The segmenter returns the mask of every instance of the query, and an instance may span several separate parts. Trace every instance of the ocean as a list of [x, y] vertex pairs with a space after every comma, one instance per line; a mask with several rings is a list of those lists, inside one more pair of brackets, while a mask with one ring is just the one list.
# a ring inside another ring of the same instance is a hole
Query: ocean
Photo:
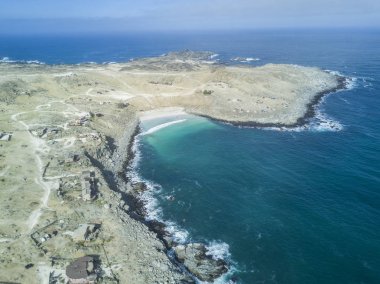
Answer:
[[148, 203], [149, 218], [156, 218], [166, 222], [179, 242], [197, 241], [206, 242], [213, 257], [225, 257], [231, 265], [231, 271], [216, 281], [226, 283], [234, 281], [241, 283], [380, 283], [380, 30], [319, 30], [301, 31], [279, 30], [275, 31], [255, 31], [200, 33], [133, 34], [15, 37], [0, 37], [0, 60], [25, 62], [35, 60], [49, 64], [95, 62], [99, 63], [128, 61], [134, 58], [159, 55], [174, 50], [210, 50], [219, 55], [214, 58], [225, 64], [245, 64], [254, 66], [270, 63], [301, 64], [338, 72], [353, 79], [349, 89], [326, 96], [318, 107], [317, 118], [311, 120], [306, 126], [293, 129], [259, 128], [241, 128], [190, 115], [158, 119], [144, 123], [136, 145], [138, 153], [134, 170], [135, 178], [147, 181], [152, 189], [144, 195]]

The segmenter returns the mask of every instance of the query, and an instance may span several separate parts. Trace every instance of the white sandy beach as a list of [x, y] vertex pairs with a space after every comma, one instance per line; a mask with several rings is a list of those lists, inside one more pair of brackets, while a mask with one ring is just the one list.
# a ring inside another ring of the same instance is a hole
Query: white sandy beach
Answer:
[[138, 113], [138, 118], [139, 116], [140, 121], [145, 121], [150, 120], [167, 117], [171, 117], [185, 115], [187, 114], [184, 109], [185, 108], [179, 107], [168, 107], [164, 108], [160, 108], [152, 110], [146, 111], [145, 111]]

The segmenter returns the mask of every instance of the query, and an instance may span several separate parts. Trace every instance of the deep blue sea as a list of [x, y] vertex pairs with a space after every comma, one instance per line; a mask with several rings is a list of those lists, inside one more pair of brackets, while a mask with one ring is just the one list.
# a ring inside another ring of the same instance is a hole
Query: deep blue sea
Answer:
[[287, 284], [330, 283], [380, 283], [380, 30], [278, 31], [154, 34], [11, 37], [0, 37], [0, 58], [6, 57], [10, 60], [36, 60], [51, 64], [67, 63], [127, 61], [133, 58], [159, 55], [176, 49], [209, 50], [219, 54], [219, 61], [231, 63], [230, 58], [241, 57], [261, 58], [244, 64], [287, 63], [318, 67], [339, 72], [355, 79], [350, 89], [327, 96], [318, 108], [319, 119], [313, 120], [309, 126], [288, 131], [274, 129], [240, 128], [192, 116], [183, 116], [159, 119], [142, 124], [145, 134], [138, 137], [139, 156], [135, 173], [154, 186], [146, 197], [149, 201], [151, 216], [166, 221], [181, 241], [202, 241], [207, 243], [214, 257], [225, 256], [229, 261], [233, 270], [218, 281], [225, 284], [232, 279], [241, 283], [283, 283]]

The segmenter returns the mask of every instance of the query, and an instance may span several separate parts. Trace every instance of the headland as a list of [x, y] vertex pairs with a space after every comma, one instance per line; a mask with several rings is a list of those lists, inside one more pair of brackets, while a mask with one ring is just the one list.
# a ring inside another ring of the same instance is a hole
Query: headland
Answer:
[[[204, 244], [176, 244], [166, 231], [163, 223], [145, 220], [144, 203], [139, 197], [145, 184], [132, 184], [126, 173], [133, 158], [133, 140], [139, 132], [139, 121], [164, 115], [186, 112], [237, 125], [294, 127], [306, 123], [314, 114], [314, 107], [325, 94], [345, 88], [344, 78], [313, 67], [271, 64], [257, 67], [227, 66], [211, 61], [213, 53], [187, 51], [168, 54], [160, 57], [141, 59], [125, 63], [68, 65], [52, 65], [8, 63], [0, 63], [0, 209], [2, 213], [0, 224], [0, 282], [31, 283], [65, 283], [71, 277], [96, 278], [108, 283], [193, 283], [195, 274], [200, 280], [213, 281], [229, 268], [223, 260], [214, 261], [207, 257]], [[86, 272], [81, 274], [72, 267], [79, 263], [86, 263]], [[170, 250], [174, 256], [167, 256]]]

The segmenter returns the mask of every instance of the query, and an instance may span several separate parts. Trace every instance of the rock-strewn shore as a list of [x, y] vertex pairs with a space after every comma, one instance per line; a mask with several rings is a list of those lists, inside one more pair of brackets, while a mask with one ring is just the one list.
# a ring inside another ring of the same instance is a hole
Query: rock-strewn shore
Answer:
[[139, 133], [139, 127], [137, 122], [126, 129], [125, 134], [114, 151], [111, 160], [108, 152], [99, 151], [95, 154], [96, 158], [87, 153], [94, 166], [98, 168], [102, 173], [110, 187], [115, 193], [111, 208], [115, 208], [114, 212], [120, 219], [125, 220], [131, 217], [135, 220], [144, 224], [161, 240], [165, 247], [164, 252], [174, 250], [174, 258], [170, 258], [174, 264], [182, 263], [181, 267], [185, 277], [182, 281], [193, 282], [192, 275], [203, 281], [212, 281], [224, 274], [228, 269], [228, 264], [223, 260], [215, 260], [210, 256], [206, 254], [206, 246], [202, 243], [182, 245], [174, 242], [164, 223], [155, 220], [147, 221], [144, 201], [140, 200], [140, 195], [147, 189], [145, 183], [132, 183], [128, 178], [127, 170], [131, 170], [130, 165], [134, 156], [133, 150], [133, 143], [135, 138]]
[[309, 102], [305, 106], [306, 110], [303, 115], [299, 117], [292, 123], [286, 123], [280, 122], [276, 123], [272, 122], [258, 122], [253, 120], [251, 121], [245, 121], [225, 119], [216, 118], [212, 116], [205, 114], [197, 114], [197, 115], [217, 121], [224, 123], [230, 124], [235, 126], [252, 127], [270, 127], [283, 128], [281, 127], [289, 128], [293, 128], [303, 126], [308, 123], [311, 119], [315, 117], [316, 112], [316, 108], [323, 98], [325, 96], [337, 92], [341, 90], [347, 89], [350, 79], [342, 76], [336, 76], [337, 85], [325, 90], [319, 92], [315, 94]]
[[[228, 264], [222, 260], [214, 260], [206, 254], [204, 244], [176, 244], [161, 222], [145, 220], [144, 202], [139, 198], [145, 184], [133, 184], [125, 175], [134, 154], [132, 148], [133, 140], [139, 131], [139, 113], [161, 108], [180, 107], [187, 112], [238, 125], [261, 126], [293, 126], [305, 123], [314, 113], [314, 107], [326, 93], [333, 92], [345, 87], [343, 78], [314, 68], [286, 65], [267, 65], [254, 68], [217, 65], [209, 61], [210, 53], [183, 52], [118, 64], [70, 66], [66, 65], [0, 64], [0, 131], [13, 139], [1, 141], [0, 175], [1, 179], [0, 209], [3, 214], [0, 224], [0, 270], [5, 272], [0, 277], [0, 282], [22, 282], [26, 278], [31, 283], [39, 283], [53, 280], [63, 284], [66, 280], [65, 267], [76, 258], [85, 255], [96, 255], [99, 260], [99, 280], [111, 283], [190, 283], [194, 281], [191, 275], [196, 275], [200, 280], [211, 281], [227, 270]], [[101, 228], [90, 238], [80, 235], [80, 228]], [[174, 259], [167, 256], [167, 251], [174, 252]]]

